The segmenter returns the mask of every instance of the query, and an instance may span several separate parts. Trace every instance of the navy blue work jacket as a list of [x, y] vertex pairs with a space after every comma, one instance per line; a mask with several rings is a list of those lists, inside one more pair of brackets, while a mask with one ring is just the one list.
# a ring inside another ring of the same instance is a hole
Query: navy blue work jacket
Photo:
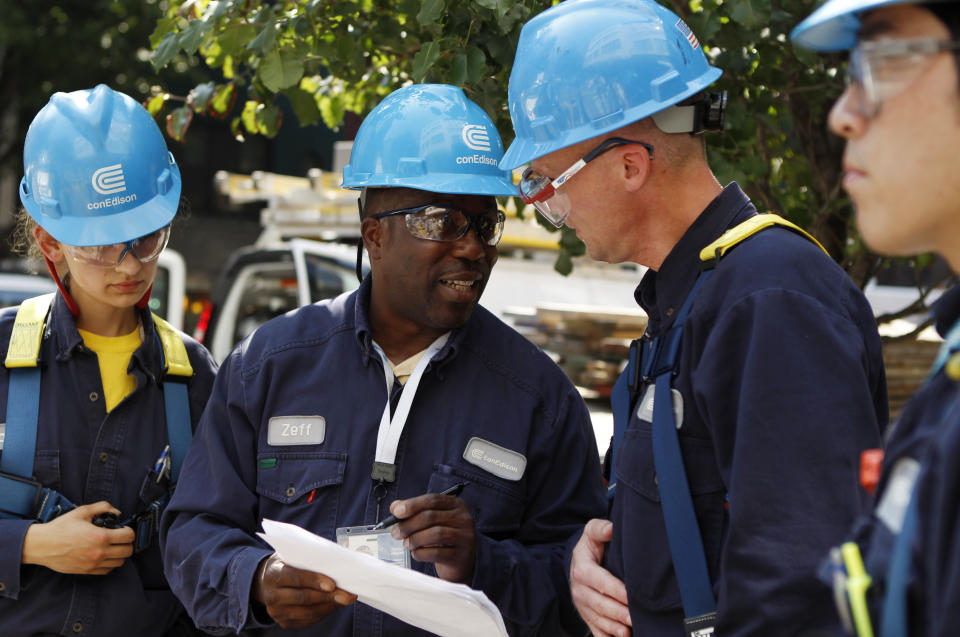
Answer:
[[[605, 506], [596, 444], [587, 409], [570, 381], [544, 353], [480, 306], [464, 326], [456, 331], [425, 370], [400, 440], [395, 462], [397, 475], [379, 506], [373, 492], [371, 474], [379, 425], [387, 398], [382, 361], [372, 347], [368, 310], [371, 286], [369, 276], [357, 291], [299, 309], [268, 322], [235, 349], [221, 367], [212, 396], [186, 461], [180, 485], [161, 523], [166, 575], [198, 625], [213, 633], [244, 631], [250, 635], [408, 636], [429, 634], [360, 603], [336, 611], [316, 626], [284, 632], [250, 604], [252, 580], [260, 560], [274, 552], [255, 536], [264, 518], [293, 523], [333, 541], [337, 527], [372, 524], [386, 516], [390, 501], [442, 490], [462, 480], [469, 483], [462, 494], [476, 520], [478, 538], [473, 588], [483, 591], [500, 610], [511, 635], [562, 636], [586, 631], [570, 601], [564, 570], [564, 542], [590, 518], [602, 516]], [[268, 443], [270, 418], [295, 415], [324, 418], [324, 438], [316, 444], [275, 446]], [[476, 437], [526, 458], [525, 470], [501, 477], [465, 452]], [[413, 562], [413, 568], [435, 576], [433, 564]]]
[[[42, 371], [34, 477], [46, 487], [58, 490], [77, 506], [106, 500], [122, 512], [121, 520], [144, 510], [160, 494], [141, 487], [168, 440], [162, 389], [162, 352], [151, 315], [142, 311], [143, 343], [131, 357], [129, 372], [136, 380], [136, 389], [107, 414], [97, 355], [85, 347], [63, 298], [58, 292], [49, 314], [39, 359]], [[106, 575], [66, 575], [36, 565], [21, 565], [23, 541], [31, 520], [0, 519], [0, 636], [13, 637], [41, 634], [104, 636], [131, 635], [147, 637], [164, 635], [183, 611], [164, 579], [157, 541]], [[216, 366], [208, 352], [194, 340], [182, 334], [194, 375], [189, 384], [191, 420], [196, 425], [212, 387]], [[0, 358], [5, 358], [17, 307], [0, 312]], [[8, 370], [0, 365], [0, 414], [6, 414], [8, 394]]]
[[[696, 297], [685, 324], [673, 386], [682, 398], [681, 449], [718, 607], [717, 633], [726, 637], [746, 635], [791, 635], [835, 623], [830, 592], [817, 581], [816, 567], [824, 553], [843, 538], [854, 518], [868, 507], [868, 496], [859, 485], [859, 456], [863, 449], [879, 447], [888, 412], [880, 341], [871, 308], [851, 279], [813, 243], [790, 230], [775, 227], [758, 232], [728, 252]], [[651, 441], [651, 424], [636, 402], [616, 462], [617, 486], [611, 512], [614, 530], [605, 565], [626, 583], [634, 636], [682, 636], [681, 603], [660, 506]], [[668, 329], [699, 275], [699, 250], [757, 211], [735, 182], [710, 203], [669, 254], [659, 271], [647, 271], [634, 296], [649, 315], [649, 333], [655, 337]]]
[[[895, 540], [902, 522], [907, 500], [899, 496], [909, 493], [911, 483], [896, 468], [913, 462], [921, 467], [916, 486], [918, 521], [912, 547], [910, 576], [908, 580], [909, 635], [954, 635], [960, 621], [960, 507], [960, 384], [941, 367], [909, 401], [888, 436], [881, 477], [876, 493], [876, 504], [871, 512], [858, 521], [851, 539], [858, 543], [868, 572], [873, 581], [868, 594], [874, 628], [878, 630], [886, 585], [886, 579]], [[937, 329], [943, 336], [960, 318], [960, 288], [953, 288], [943, 295], [934, 308]]]

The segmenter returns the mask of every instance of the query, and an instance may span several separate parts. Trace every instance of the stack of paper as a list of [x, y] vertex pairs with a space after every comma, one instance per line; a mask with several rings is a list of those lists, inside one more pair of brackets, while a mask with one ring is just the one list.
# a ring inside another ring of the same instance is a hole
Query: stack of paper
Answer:
[[270, 520], [263, 520], [264, 532], [258, 534], [275, 549], [280, 559], [291, 566], [324, 574], [336, 581], [338, 587], [359, 596], [357, 600], [410, 624], [444, 637], [508, 637], [500, 612], [484, 594], [465, 585], [452, 583], [379, 560], [375, 557], [347, 549], [294, 525]]

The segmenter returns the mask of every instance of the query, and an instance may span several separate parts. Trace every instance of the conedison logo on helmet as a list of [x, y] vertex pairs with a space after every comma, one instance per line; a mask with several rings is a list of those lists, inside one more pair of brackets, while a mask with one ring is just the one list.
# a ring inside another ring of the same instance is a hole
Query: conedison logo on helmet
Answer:
[[[91, 181], [94, 191], [104, 195], [108, 195], [122, 192], [126, 190], [125, 180], [121, 163], [100, 168], [94, 172]], [[120, 205], [137, 200], [136, 193], [126, 196], [119, 196], [88, 203], [86, 208], [91, 210]]]
[[485, 127], [481, 125], [472, 124], [468, 124], [463, 127], [462, 134], [463, 141], [469, 148], [473, 150], [489, 152], [492, 150], [490, 142], [489, 134]]
[[[462, 128], [462, 137], [464, 142], [470, 149], [488, 152], [492, 152], [488, 130], [483, 125], [467, 124]], [[498, 166], [498, 160], [492, 157], [479, 154], [463, 155], [456, 158], [457, 165], [476, 164], [480, 164], [494, 166]]]

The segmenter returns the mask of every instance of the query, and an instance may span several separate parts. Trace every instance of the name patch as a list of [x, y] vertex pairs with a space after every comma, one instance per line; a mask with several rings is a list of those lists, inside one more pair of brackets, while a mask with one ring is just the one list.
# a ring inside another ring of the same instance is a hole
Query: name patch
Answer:
[[275, 416], [268, 421], [268, 444], [272, 446], [301, 445], [321, 444], [325, 437], [325, 419], [320, 416]]
[[895, 534], [900, 534], [907, 507], [913, 492], [914, 485], [920, 472], [920, 463], [915, 459], [908, 457], [900, 458], [893, 466], [889, 480], [876, 508], [876, 516]]
[[518, 482], [523, 476], [527, 460], [522, 454], [518, 453], [477, 437], [472, 437], [463, 454], [464, 460], [486, 471], [504, 479]]
[[[652, 423], [653, 417], [655, 385], [650, 384], [645, 391], [642, 399], [637, 406], [636, 413], [637, 418], [646, 422]], [[683, 421], [683, 417], [684, 407], [682, 394], [676, 389], [671, 388], [673, 399], [674, 414], [677, 430], [681, 428]]]

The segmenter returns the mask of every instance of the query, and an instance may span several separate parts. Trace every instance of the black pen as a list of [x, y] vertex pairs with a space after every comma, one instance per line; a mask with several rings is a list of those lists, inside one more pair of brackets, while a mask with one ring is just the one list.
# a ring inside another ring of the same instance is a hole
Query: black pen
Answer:
[[[456, 497], [460, 495], [465, 487], [468, 483], [464, 482], [460, 482], [441, 492], [440, 495], [448, 495]], [[379, 530], [395, 524], [401, 520], [392, 514], [380, 522], [373, 526], [371, 530]]]

